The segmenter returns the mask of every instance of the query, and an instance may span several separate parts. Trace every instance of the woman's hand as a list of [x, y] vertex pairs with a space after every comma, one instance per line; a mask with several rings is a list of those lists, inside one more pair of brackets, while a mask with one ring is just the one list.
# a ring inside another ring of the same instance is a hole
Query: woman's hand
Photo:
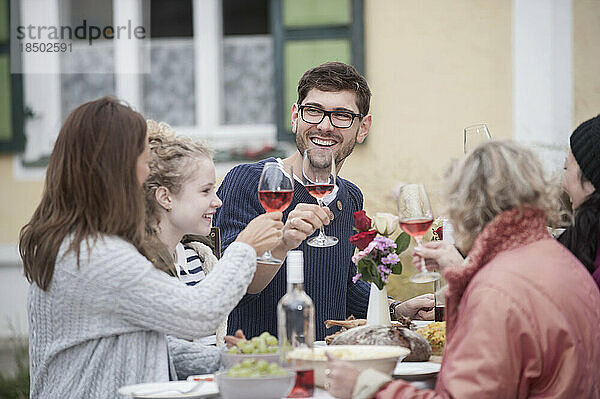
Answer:
[[258, 216], [248, 223], [248, 224], [238, 235], [235, 241], [245, 243], [251, 246], [255, 249], [257, 255], [261, 255], [268, 250], [272, 249], [280, 243], [283, 236], [282, 212], [268, 212]]
[[329, 208], [325, 207], [321, 207], [315, 204], [299, 203], [289, 214], [283, 230], [282, 249], [284, 253], [299, 246], [307, 237], [314, 233], [314, 231], [324, 225], [328, 225], [333, 217], [333, 214]]
[[464, 259], [455, 247], [447, 241], [432, 241], [422, 244], [421, 246], [414, 249], [412, 261], [416, 265], [420, 264], [422, 258], [424, 259], [428, 270], [440, 270], [446, 267], [460, 266]]
[[325, 372], [327, 380], [325, 384], [330, 394], [337, 398], [352, 398], [353, 391], [360, 371], [347, 362], [334, 358], [326, 352], [328, 360], [327, 368]]

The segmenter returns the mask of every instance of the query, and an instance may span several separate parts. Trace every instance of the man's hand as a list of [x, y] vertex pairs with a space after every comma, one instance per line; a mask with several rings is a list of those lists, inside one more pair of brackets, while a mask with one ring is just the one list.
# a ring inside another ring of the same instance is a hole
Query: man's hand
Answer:
[[328, 225], [333, 217], [333, 214], [329, 208], [325, 207], [321, 207], [315, 204], [299, 203], [289, 214], [283, 229], [283, 233], [282, 248], [284, 253], [299, 246], [307, 237], [314, 233], [314, 231], [324, 225]]
[[[272, 249], [272, 256], [278, 259], [285, 259], [288, 251], [295, 248], [318, 228], [325, 224], [329, 224], [333, 214], [329, 208], [322, 208], [315, 204], [299, 203], [289, 214], [286, 222], [282, 230], [282, 237], [276, 247]], [[278, 272], [281, 265], [264, 265], [259, 262], [256, 272], [247, 292], [250, 294], [256, 294], [264, 289]]]
[[233, 336], [227, 335], [224, 338], [228, 348], [234, 346], [238, 345], [236, 344], [241, 340], [246, 340], [246, 338], [242, 330], [238, 329]]
[[395, 307], [394, 311], [396, 318], [400, 315], [416, 320], [434, 320], [434, 311], [435, 303], [433, 294], [424, 294], [405, 301]]

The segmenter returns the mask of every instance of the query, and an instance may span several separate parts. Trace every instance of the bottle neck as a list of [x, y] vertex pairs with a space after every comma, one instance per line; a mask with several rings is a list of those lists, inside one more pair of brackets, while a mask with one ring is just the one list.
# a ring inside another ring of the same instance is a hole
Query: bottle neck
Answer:
[[288, 282], [287, 285], [287, 292], [290, 293], [304, 292], [304, 283], [302, 282], [298, 282], [292, 283]]

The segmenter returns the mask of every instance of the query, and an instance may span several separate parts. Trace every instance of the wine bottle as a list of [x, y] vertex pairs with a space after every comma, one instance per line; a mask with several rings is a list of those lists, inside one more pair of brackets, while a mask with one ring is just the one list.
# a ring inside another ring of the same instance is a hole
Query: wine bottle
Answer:
[[283, 365], [295, 369], [296, 373], [296, 383], [288, 397], [312, 397], [314, 392], [314, 369], [299, 369], [291, 364], [287, 356], [292, 349], [305, 347], [312, 348], [314, 343], [315, 333], [315, 311], [313, 301], [304, 290], [303, 255], [302, 251], [288, 251], [287, 258], [287, 292], [280, 300], [277, 307], [278, 333], [281, 360]]

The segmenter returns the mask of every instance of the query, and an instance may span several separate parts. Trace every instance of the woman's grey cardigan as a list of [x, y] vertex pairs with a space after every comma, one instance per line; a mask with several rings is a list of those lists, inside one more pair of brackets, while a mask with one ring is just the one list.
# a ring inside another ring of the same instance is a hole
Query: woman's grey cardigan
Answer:
[[244, 295], [256, 268], [256, 252], [248, 245], [239, 242], [231, 245], [217, 264], [218, 272], [210, 273], [200, 284], [190, 287], [157, 269], [129, 243], [118, 237], [106, 236], [87, 247], [85, 240], [81, 246], [79, 268], [73, 251], [64, 252], [70, 243], [65, 239], [58, 255], [51, 284], [45, 292], [34, 283], [29, 290], [28, 309], [30, 332], [30, 348], [31, 398], [116, 398], [118, 387], [137, 383], [169, 380], [168, 352], [166, 334], [189, 339], [214, 333], [222, 319], [228, 314]]

